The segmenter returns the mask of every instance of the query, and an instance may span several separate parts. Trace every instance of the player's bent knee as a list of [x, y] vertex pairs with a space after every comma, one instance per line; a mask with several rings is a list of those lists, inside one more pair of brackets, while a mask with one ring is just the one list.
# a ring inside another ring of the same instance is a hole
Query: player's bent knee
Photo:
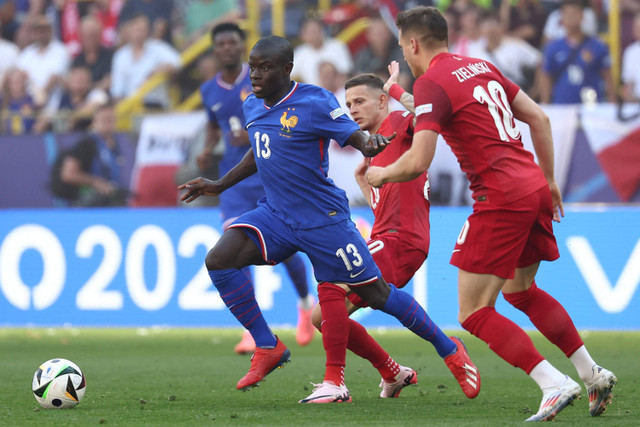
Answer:
[[205, 259], [205, 264], [208, 271], [224, 270], [228, 269], [235, 268], [233, 260], [234, 257], [225, 254], [221, 251], [217, 251], [214, 247], [208, 253]]

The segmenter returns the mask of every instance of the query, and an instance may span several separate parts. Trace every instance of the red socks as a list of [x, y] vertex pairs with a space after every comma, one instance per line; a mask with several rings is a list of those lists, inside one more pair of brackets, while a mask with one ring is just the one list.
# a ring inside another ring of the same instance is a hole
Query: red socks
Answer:
[[378, 343], [371, 337], [363, 326], [354, 320], [349, 319], [349, 331], [347, 348], [357, 355], [369, 361], [380, 373], [383, 379], [388, 382], [395, 382], [395, 376], [400, 372], [400, 367]]
[[529, 336], [518, 326], [510, 320], [496, 312], [494, 307], [484, 307], [471, 315], [467, 319], [461, 326], [475, 336], [487, 343], [490, 349], [503, 359], [513, 366], [523, 369], [528, 375], [537, 364], [544, 360], [544, 359], [534, 346]]
[[395, 377], [401, 368], [378, 343], [371, 337], [363, 326], [348, 317], [348, 313], [345, 304], [346, 291], [337, 286], [327, 283], [321, 283], [318, 287], [318, 295], [322, 316], [321, 332], [327, 359], [324, 381], [331, 381], [338, 385], [344, 383], [344, 367], [346, 363], [346, 352], [347, 348], [357, 355], [370, 361], [374, 367], [378, 369], [383, 379], [389, 382], [395, 381]]
[[318, 289], [319, 302], [323, 319], [321, 325], [323, 345], [326, 353], [326, 368], [324, 381], [330, 381], [337, 385], [344, 384], [344, 367], [346, 363], [346, 351], [349, 332], [349, 319], [347, 310], [345, 304], [346, 291], [338, 286], [324, 282], [319, 284]]
[[530, 288], [526, 291], [514, 293], [503, 294], [506, 301], [526, 314], [537, 329], [551, 342], [561, 349], [567, 357], [571, 356], [583, 343], [570, 317], [562, 305], [556, 300], [544, 291], [538, 288], [534, 281]]

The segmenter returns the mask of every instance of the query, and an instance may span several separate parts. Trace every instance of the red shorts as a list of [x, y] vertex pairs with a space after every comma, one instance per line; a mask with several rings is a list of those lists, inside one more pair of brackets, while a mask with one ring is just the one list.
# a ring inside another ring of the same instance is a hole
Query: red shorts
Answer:
[[477, 201], [474, 205], [474, 211], [468, 219], [458, 237], [450, 262], [453, 265], [467, 272], [482, 274], [491, 274], [503, 278], [510, 279], [514, 277], [515, 268], [523, 268], [543, 260], [551, 261], [558, 258], [559, 254], [552, 228], [553, 209], [550, 190], [546, 186], [532, 194], [509, 204], [500, 206], [491, 205], [489, 201]]
[[[404, 239], [397, 233], [384, 233], [373, 237], [368, 242], [369, 249], [376, 264], [379, 268], [384, 279], [389, 283], [393, 284], [398, 288], [402, 288], [412, 279], [416, 272], [422, 265], [428, 256], [425, 252], [414, 247], [406, 244]], [[363, 300], [353, 292], [348, 294], [349, 300], [355, 305], [359, 307], [367, 307], [368, 303]], [[425, 248], [428, 248], [429, 242], [425, 242]]]

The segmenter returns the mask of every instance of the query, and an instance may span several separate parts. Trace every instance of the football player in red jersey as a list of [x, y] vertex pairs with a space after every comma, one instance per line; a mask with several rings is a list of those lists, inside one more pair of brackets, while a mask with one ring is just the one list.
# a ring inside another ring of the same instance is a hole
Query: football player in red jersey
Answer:
[[[543, 390], [541, 409], [527, 421], [551, 420], [580, 394], [581, 388], [576, 382], [560, 372], [541, 356], [526, 333], [514, 323], [495, 311], [495, 301], [501, 291], [508, 302], [525, 313], [540, 332], [563, 351], [575, 366], [588, 391], [590, 412], [593, 417], [603, 413], [611, 399], [611, 390], [617, 380], [614, 374], [596, 364], [586, 349], [569, 315], [560, 303], [536, 286], [534, 278], [541, 260], [556, 260], [559, 256], [551, 221], [559, 221], [563, 213], [561, 194], [554, 177], [553, 145], [549, 119], [543, 110], [491, 63], [477, 59], [449, 54], [447, 46], [447, 22], [436, 8], [419, 7], [398, 13], [396, 21], [399, 31], [399, 44], [416, 80], [414, 88], [417, 121], [412, 147], [393, 164], [384, 168], [370, 167], [366, 180], [376, 188], [386, 183], [412, 180], [427, 170], [433, 158], [437, 135], [442, 134], [470, 181], [474, 200], [474, 209], [458, 237], [450, 263], [458, 267], [459, 320], [464, 328], [488, 344], [492, 350], [509, 363], [524, 370]], [[520, 132], [513, 118], [529, 125], [539, 165], [534, 162], [533, 155], [523, 148]]]
[[[380, 189], [369, 186], [364, 176], [369, 164], [369, 159], [365, 158], [355, 170], [355, 177], [374, 214], [375, 219], [368, 246], [384, 278], [399, 287], [404, 287], [411, 279], [427, 258], [429, 247], [429, 185], [426, 171], [413, 181], [387, 185]], [[354, 293], [348, 293], [347, 305], [345, 310], [345, 297], [349, 287], [322, 282], [318, 287], [320, 308], [315, 306], [313, 316], [314, 325], [320, 330], [326, 329], [323, 338], [327, 352], [327, 369], [324, 381], [342, 383], [347, 348], [356, 354], [370, 361], [382, 376], [380, 398], [397, 398], [404, 387], [417, 383], [417, 374], [413, 369], [399, 365], [367, 332], [363, 326], [348, 317], [352, 312], [369, 305]], [[391, 134], [396, 133], [396, 137], [386, 150], [371, 159], [371, 165], [385, 166], [395, 161], [411, 147], [414, 127], [414, 115], [408, 111], [388, 112], [388, 96], [384, 90], [384, 82], [374, 74], [360, 74], [348, 80], [345, 85], [346, 93], [346, 104], [353, 118], [362, 129], [372, 133]], [[456, 337], [449, 338], [433, 323], [434, 334], [430, 341], [456, 378], [467, 397], [475, 398], [480, 390], [480, 375], [468, 356], [460, 339]], [[389, 67], [391, 75], [387, 87], [394, 83], [395, 94], [412, 110], [413, 98], [402, 90], [398, 91], [399, 63], [393, 62]], [[329, 329], [326, 322], [341, 322], [342, 328]]]

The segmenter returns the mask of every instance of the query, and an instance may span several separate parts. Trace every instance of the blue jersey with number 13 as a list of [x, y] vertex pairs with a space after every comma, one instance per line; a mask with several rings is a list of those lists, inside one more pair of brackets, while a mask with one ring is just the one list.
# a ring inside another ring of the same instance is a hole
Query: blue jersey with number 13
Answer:
[[360, 127], [342, 111], [334, 95], [325, 89], [311, 85], [292, 82], [291, 90], [278, 102], [272, 106], [265, 105], [263, 100], [250, 95], [243, 104], [246, 126], [253, 149], [257, 167], [267, 195], [266, 202], [275, 213], [293, 228], [307, 229], [335, 223], [351, 217], [345, 192], [337, 187], [327, 176], [329, 143], [332, 138], [343, 147], [351, 135]]

